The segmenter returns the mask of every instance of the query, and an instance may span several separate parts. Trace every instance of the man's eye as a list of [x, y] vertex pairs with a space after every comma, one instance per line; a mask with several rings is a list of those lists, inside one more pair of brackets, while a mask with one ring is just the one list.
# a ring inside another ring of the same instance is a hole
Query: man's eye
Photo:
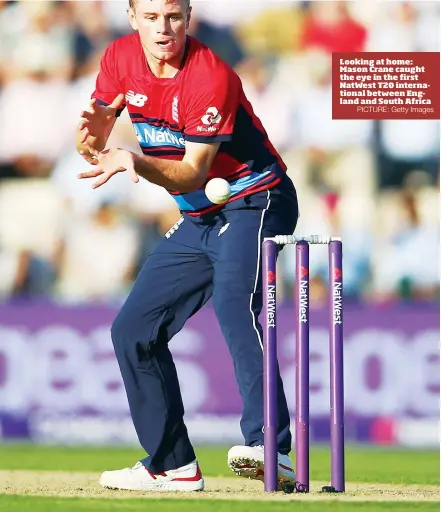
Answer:
[[171, 21], [178, 21], [182, 18], [179, 16], [172, 16], [170, 17]]

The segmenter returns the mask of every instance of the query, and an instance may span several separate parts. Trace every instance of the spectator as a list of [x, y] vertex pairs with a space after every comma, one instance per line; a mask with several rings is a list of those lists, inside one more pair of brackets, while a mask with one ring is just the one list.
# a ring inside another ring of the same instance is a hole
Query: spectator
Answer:
[[[72, 2], [73, 14], [77, 22], [74, 32], [73, 38], [74, 42], [74, 56], [76, 64], [76, 68], [75, 76], [84, 74], [82, 68], [85, 67], [89, 70], [88, 65], [93, 55], [101, 55], [110, 42], [121, 35], [122, 33], [112, 28], [108, 23], [105, 14], [105, 2], [99, 1], [90, 1], [86, 2]], [[120, 17], [127, 16], [121, 8]]]
[[[331, 191], [314, 198], [308, 198], [311, 208], [304, 209], [299, 221], [298, 233], [326, 233], [332, 236], [340, 236], [345, 241], [343, 266], [344, 278], [345, 298], [347, 302], [363, 300], [367, 295], [370, 276], [370, 254], [372, 250], [372, 239], [369, 229], [360, 225], [355, 227], [348, 219], [348, 213], [341, 198], [335, 193]], [[310, 252], [311, 303], [313, 307], [325, 307], [328, 299], [328, 248], [324, 245], [316, 245]], [[292, 296], [295, 282], [295, 272], [294, 259], [289, 251], [283, 251], [281, 260], [286, 281], [285, 296]]]
[[[417, 195], [414, 190], [403, 189], [399, 194], [401, 210], [401, 222], [393, 237], [376, 243], [377, 250], [373, 252], [373, 277], [377, 300], [393, 300], [408, 299], [428, 301], [436, 301], [439, 297], [439, 226], [425, 225], [422, 221], [417, 200]], [[424, 262], [422, 262], [420, 248], [423, 248], [424, 256]]]
[[13, 31], [8, 42], [15, 42], [4, 62], [3, 75], [4, 87], [0, 94], [0, 163], [11, 176], [47, 176], [67, 139], [67, 129], [68, 121], [63, 114], [66, 109], [66, 100], [72, 63], [69, 44], [69, 36], [61, 32], [60, 27], [53, 26], [55, 7], [49, 2], [23, 2], [26, 16], [26, 35], [19, 37]]
[[370, 29], [366, 47], [367, 51], [387, 51], [391, 52], [420, 51], [439, 51], [439, 4], [435, 2], [426, 2], [393, 2], [382, 4], [381, 14]]
[[260, 58], [255, 57], [250, 59], [241, 66], [241, 77], [245, 93], [250, 101], [256, 114], [261, 120], [269, 136], [272, 143], [281, 151], [287, 150], [291, 141], [290, 134], [291, 130], [290, 99], [288, 95], [281, 94], [281, 86], [277, 79], [277, 72], [271, 64], [263, 62]]
[[[268, 2], [265, 10], [258, 12], [251, 17], [248, 13], [238, 28], [238, 34], [247, 52], [257, 57], [272, 60], [276, 60], [281, 57], [287, 57], [294, 52], [299, 52], [300, 39], [303, 29], [304, 17], [304, 13], [300, 2]], [[255, 5], [255, 0], [251, 3], [247, 2], [246, 5]]]
[[[13, 13], [18, 15], [17, 24], [22, 27], [19, 31], [8, 26], [1, 40], [5, 50], [3, 60], [5, 81], [17, 80], [27, 77], [30, 70], [44, 74], [56, 79], [67, 80], [70, 76], [73, 64], [72, 51], [72, 36], [71, 31], [63, 22], [58, 20], [58, 8], [57, 3], [49, 1], [40, 1], [36, 2], [21, 2], [16, 6], [12, 6]], [[2, 18], [7, 23], [9, 8], [4, 11]], [[12, 26], [16, 25], [15, 19]]]
[[358, 52], [364, 50], [367, 34], [364, 27], [351, 17], [347, 2], [313, 1], [309, 3], [309, 11], [304, 26], [302, 42], [304, 50], [321, 50], [331, 54], [334, 52]]
[[4, 300], [10, 297], [14, 297], [19, 295], [23, 289], [28, 276], [29, 262], [29, 254], [25, 251], [5, 249], [6, 248], [0, 248], [0, 299]]
[[314, 186], [318, 190], [326, 190], [330, 188], [344, 194], [358, 195], [360, 198], [367, 195], [369, 199], [375, 188], [374, 180], [373, 157], [369, 146], [371, 141], [373, 125], [371, 121], [349, 120], [332, 120], [332, 96], [330, 60], [323, 52], [310, 53], [311, 86], [303, 95], [295, 110], [292, 125], [295, 129], [291, 143], [298, 148], [297, 158], [290, 172], [297, 172], [293, 180], [302, 187]]
[[216, 26], [223, 27], [228, 27], [233, 30], [239, 25], [238, 21], [242, 22], [245, 18], [252, 18], [260, 13], [267, 11], [269, 7], [268, 0], [239, 1], [235, 0], [215, 0], [208, 2], [198, 2], [197, 9], [198, 16], [202, 19]]
[[103, 203], [95, 214], [76, 218], [67, 225], [63, 237], [60, 242], [58, 261], [58, 278], [57, 295], [60, 300], [70, 303], [119, 301], [124, 298], [127, 286], [132, 282], [134, 267], [136, 262], [138, 247], [137, 228], [129, 222], [118, 208], [110, 203]]
[[232, 67], [236, 67], [242, 62], [245, 57], [244, 53], [238, 40], [233, 31], [228, 27], [219, 27], [212, 24], [197, 17], [197, 15], [193, 14], [191, 20], [188, 34], [196, 38], [211, 49], [215, 53]]
[[439, 174], [439, 143], [440, 137], [439, 122], [434, 120], [392, 120], [380, 122], [379, 143], [378, 180], [380, 188], [398, 188], [402, 186], [406, 177], [413, 171], [421, 171], [425, 173], [429, 182], [435, 184]]

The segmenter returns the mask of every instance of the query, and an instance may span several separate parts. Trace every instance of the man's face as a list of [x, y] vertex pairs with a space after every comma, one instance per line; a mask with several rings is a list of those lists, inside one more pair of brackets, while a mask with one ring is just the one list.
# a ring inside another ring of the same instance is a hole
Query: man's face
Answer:
[[185, 44], [185, 34], [189, 24], [191, 12], [191, 8], [186, 9], [185, 0], [136, 0], [135, 9], [129, 9], [129, 19], [133, 29], [138, 30], [144, 49], [152, 56], [159, 61], [170, 61], [179, 56]]

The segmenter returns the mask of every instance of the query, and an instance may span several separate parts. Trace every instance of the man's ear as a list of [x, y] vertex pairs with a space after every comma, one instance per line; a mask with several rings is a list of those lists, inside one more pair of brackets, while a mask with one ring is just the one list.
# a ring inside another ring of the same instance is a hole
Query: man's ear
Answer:
[[187, 9], [186, 18], [186, 30], [188, 30], [190, 25], [191, 17], [192, 8], [191, 6]]
[[137, 31], [138, 29], [137, 23], [136, 20], [135, 13], [133, 9], [129, 7], [127, 10], [127, 12], [130, 24], [132, 26], [133, 30]]

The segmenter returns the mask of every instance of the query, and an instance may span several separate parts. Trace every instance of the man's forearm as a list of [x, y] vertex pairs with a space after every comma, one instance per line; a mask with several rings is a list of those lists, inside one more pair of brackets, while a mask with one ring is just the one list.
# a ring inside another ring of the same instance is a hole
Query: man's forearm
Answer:
[[135, 166], [135, 170], [137, 174], [151, 182], [170, 190], [176, 190], [182, 192], [191, 192], [198, 189], [204, 184], [206, 176], [203, 172], [196, 170], [192, 165], [187, 162], [181, 161], [172, 161], [144, 155], [135, 154], [134, 158]]

